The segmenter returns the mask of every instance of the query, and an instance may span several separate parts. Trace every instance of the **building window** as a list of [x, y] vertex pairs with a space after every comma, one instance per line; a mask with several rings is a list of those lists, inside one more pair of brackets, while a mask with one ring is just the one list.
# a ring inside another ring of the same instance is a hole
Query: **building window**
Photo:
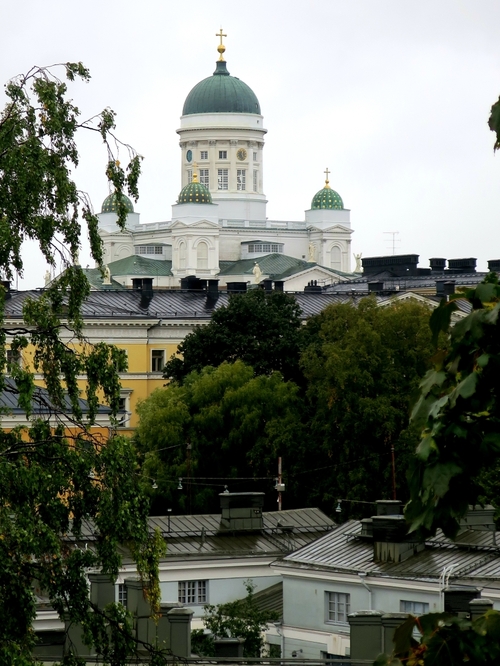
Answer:
[[186, 246], [185, 242], [181, 241], [179, 244], [178, 250], [179, 254], [179, 268], [181, 269], [185, 269], [186, 267]]
[[135, 246], [135, 254], [140, 255], [163, 255], [163, 247], [160, 245], [141, 245], [139, 246]]
[[197, 268], [202, 270], [208, 268], [208, 244], [202, 241], [197, 244]]
[[219, 153], [219, 159], [227, 159], [227, 151], [225, 150], [220, 150]]
[[218, 190], [228, 190], [228, 169], [218, 169]]
[[406, 613], [418, 616], [425, 614], [429, 612], [429, 604], [424, 602], [418, 602], [402, 600], [400, 602], [400, 612]]
[[207, 580], [200, 580], [198, 581], [180, 581], [178, 584], [178, 602], [185, 604], [202, 604], [207, 603], [208, 599], [207, 594]]
[[165, 354], [164, 350], [152, 350], [151, 355], [151, 372], [162, 372], [165, 365]]
[[246, 190], [246, 170], [244, 169], [237, 169], [237, 190]]
[[341, 270], [341, 251], [339, 247], [335, 246], [334, 245], [331, 249], [331, 268], [338, 270]]
[[258, 186], [258, 172], [259, 171], [255, 170], [253, 172], [253, 191], [256, 192], [257, 192]]
[[257, 152], [253, 152], [253, 161], [257, 161]]
[[263, 253], [283, 253], [283, 244], [265, 243], [253, 243], [248, 245], [248, 253], [262, 254]]
[[326, 595], [326, 622], [347, 623], [348, 621], [347, 617], [350, 611], [350, 595], [345, 593], [327, 592]]
[[188, 184], [192, 182], [193, 177], [193, 173], [192, 169], [188, 169], [187, 172], [187, 178]]
[[209, 169], [201, 169], [199, 170], [200, 178], [200, 183], [206, 187], [209, 188]]
[[5, 359], [6, 373], [10, 373], [14, 367], [21, 367], [21, 353], [17, 350], [15, 351], [11, 349], [7, 349]]
[[201, 151], [200, 154], [200, 159], [203, 160], [207, 160], [208, 158], [208, 151]]
[[119, 584], [118, 587], [118, 603], [122, 604], [125, 608], [127, 605], [127, 589], [125, 585], [126, 584]]

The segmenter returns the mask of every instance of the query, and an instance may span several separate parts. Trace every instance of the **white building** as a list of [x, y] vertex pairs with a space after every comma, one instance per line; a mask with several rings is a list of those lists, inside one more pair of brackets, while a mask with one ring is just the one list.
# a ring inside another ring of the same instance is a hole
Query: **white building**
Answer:
[[[116, 224], [115, 195], [111, 194], [103, 203], [99, 226], [104, 245], [104, 256], [114, 281], [129, 288], [137, 278], [152, 280], [152, 287], [180, 287], [180, 279], [193, 275], [200, 279], [218, 279], [222, 288], [229, 282], [258, 283], [265, 279], [284, 281], [286, 290], [299, 290], [312, 281], [325, 285], [345, 281], [350, 272], [351, 238], [350, 211], [345, 209], [341, 197], [329, 186], [328, 171], [324, 187], [314, 196], [311, 205], [300, 220], [268, 220], [266, 212], [267, 201], [264, 191], [264, 147], [266, 130], [258, 99], [245, 83], [229, 74], [223, 55], [226, 48], [221, 43], [218, 48], [220, 56], [213, 74], [193, 87], [184, 103], [179, 130], [181, 191], [172, 209], [171, 219], [157, 223], [141, 223], [139, 214], [128, 199], [129, 213], [126, 232], [120, 231]], [[130, 261], [130, 257], [141, 257], [136, 261]]]

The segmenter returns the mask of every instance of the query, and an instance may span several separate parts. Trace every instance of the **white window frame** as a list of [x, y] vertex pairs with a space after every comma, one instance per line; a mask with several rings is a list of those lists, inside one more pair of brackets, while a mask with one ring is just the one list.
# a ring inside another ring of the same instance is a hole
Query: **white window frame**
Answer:
[[178, 581], [178, 602], [187, 605], [200, 605], [208, 603], [208, 580], [192, 580], [190, 581]]
[[192, 182], [193, 178], [193, 171], [192, 169], [188, 169], [187, 172], [187, 181], [189, 185]]
[[245, 191], [246, 189], [246, 169], [237, 169], [237, 190], [240, 191]]
[[126, 608], [127, 604], [127, 589], [125, 584], [124, 583], [120, 583], [116, 586], [118, 587], [117, 594], [117, 602], [119, 603]]
[[[334, 270], [342, 270], [342, 250], [338, 245], [333, 245], [330, 249], [330, 267]], [[334, 257], [335, 258], [339, 259], [334, 261]]]
[[159, 245], [136, 245], [135, 248], [135, 255], [163, 255], [163, 246]]
[[[165, 365], [165, 349], [151, 349], [151, 373], [161, 373]], [[157, 368], [161, 365], [160, 369]]]
[[218, 190], [228, 190], [229, 188], [229, 170], [227, 169], [218, 169]]
[[423, 615], [429, 613], [429, 602], [423, 602], [404, 600], [400, 600], [400, 612], [405, 613], [411, 614], [417, 616]]
[[348, 623], [348, 616], [350, 612], [350, 593], [332, 592], [325, 592], [325, 623], [346, 624]]
[[201, 151], [200, 152], [200, 160], [208, 160], [208, 151], [203, 150]]
[[257, 192], [258, 188], [258, 170], [254, 170], [253, 173], [253, 191], [256, 192]]
[[200, 168], [199, 171], [200, 183], [209, 189], [209, 169], [207, 168]]

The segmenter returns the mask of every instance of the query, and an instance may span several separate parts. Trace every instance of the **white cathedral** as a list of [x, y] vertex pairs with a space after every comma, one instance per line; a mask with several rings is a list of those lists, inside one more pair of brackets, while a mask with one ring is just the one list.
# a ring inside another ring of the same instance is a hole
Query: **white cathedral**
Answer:
[[95, 271], [88, 271], [94, 288], [131, 288], [146, 280], [155, 288], [180, 287], [182, 279], [192, 275], [202, 280], [218, 280], [220, 289], [232, 282], [256, 284], [265, 279], [282, 282], [285, 291], [298, 291], [311, 282], [323, 285], [346, 281], [351, 276], [351, 244], [350, 211], [345, 209], [341, 198], [329, 185], [327, 169], [325, 186], [314, 196], [303, 221], [277, 221], [267, 219], [263, 177], [265, 128], [258, 99], [248, 85], [228, 73], [221, 29], [215, 73], [194, 86], [185, 100], [179, 130], [181, 157], [181, 191], [172, 209], [172, 220], [156, 223], [141, 223], [139, 213], [135, 212], [131, 201], [127, 199], [129, 211], [125, 232], [116, 226], [115, 194], [105, 198], [99, 218], [99, 229], [104, 245], [104, 261], [107, 267], [104, 279]]

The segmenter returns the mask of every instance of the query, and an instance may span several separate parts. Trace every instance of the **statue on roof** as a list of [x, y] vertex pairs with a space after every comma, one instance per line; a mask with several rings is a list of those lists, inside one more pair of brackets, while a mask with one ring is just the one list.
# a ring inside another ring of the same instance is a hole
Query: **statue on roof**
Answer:
[[44, 275], [44, 285], [47, 286], [50, 282], [52, 278], [50, 270], [47, 269]]
[[103, 285], [111, 285], [111, 273], [110, 269], [108, 265], [104, 265]]
[[258, 263], [256, 261], [254, 267], [252, 271], [254, 276], [255, 282], [257, 285], [260, 281], [262, 276], [262, 271]]
[[316, 260], [316, 247], [314, 243], [309, 243], [308, 250], [308, 261], [311, 262], [315, 262]]
[[359, 254], [353, 253], [353, 256], [356, 262], [355, 269], [354, 267], [354, 272], [361, 272], [361, 263], [362, 253], [357, 253]]

